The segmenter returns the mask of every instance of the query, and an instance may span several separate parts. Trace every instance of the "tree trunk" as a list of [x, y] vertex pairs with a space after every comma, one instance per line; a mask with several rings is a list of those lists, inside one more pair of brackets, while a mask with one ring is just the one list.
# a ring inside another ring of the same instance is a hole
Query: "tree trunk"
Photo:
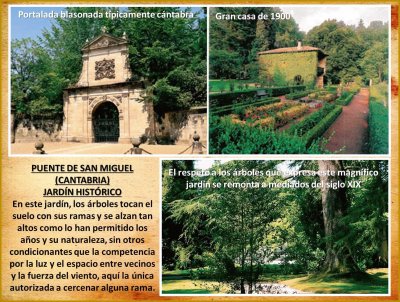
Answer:
[[[331, 175], [324, 175], [320, 172], [320, 180], [322, 184], [321, 189], [323, 216], [326, 246], [326, 256], [323, 270], [328, 273], [341, 272], [347, 272], [357, 270], [357, 266], [351, 256], [349, 249], [345, 246], [338, 247], [335, 243], [339, 231], [344, 232], [340, 229], [339, 222], [340, 218], [345, 215], [348, 207], [348, 203], [346, 195], [346, 188], [345, 177], [341, 177], [337, 175], [339, 170], [344, 170], [341, 161], [336, 161], [318, 160], [319, 172], [326, 171], [331, 171]], [[335, 190], [332, 186], [327, 187], [329, 183], [339, 185]], [[344, 187], [339, 187], [341, 183], [345, 183]]]

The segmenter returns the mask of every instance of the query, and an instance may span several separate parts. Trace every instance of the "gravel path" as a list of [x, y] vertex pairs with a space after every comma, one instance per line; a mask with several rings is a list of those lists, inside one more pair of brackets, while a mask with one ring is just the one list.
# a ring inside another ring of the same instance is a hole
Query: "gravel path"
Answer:
[[325, 133], [324, 138], [330, 138], [326, 148], [331, 152], [343, 154], [358, 154], [367, 153], [368, 143], [368, 124], [369, 102], [369, 90], [363, 87], [358, 94], [354, 96], [352, 102], [347, 106], [343, 106], [343, 111], [337, 119]]

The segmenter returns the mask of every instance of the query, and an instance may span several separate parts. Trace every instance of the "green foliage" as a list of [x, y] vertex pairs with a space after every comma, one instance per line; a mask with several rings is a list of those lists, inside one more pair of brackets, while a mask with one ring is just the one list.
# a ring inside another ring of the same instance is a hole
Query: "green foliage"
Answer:
[[[235, 102], [235, 103], [231, 105], [221, 106], [217, 108], [212, 110], [212, 113], [220, 116], [225, 115], [232, 113], [238, 114], [241, 115], [243, 111], [251, 106], [259, 106], [271, 104], [275, 103], [280, 102], [280, 98], [274, 97], [272, 98], [264, 98], [260, 99], [256, 98], [248, 98], [244, 100], [239, 102]], [[238, 111], [240, 112], [235, 112]]]
[[[247, 80], [210, 80], [209, 82], [209, 86], [210, 92], [218, 92], [220, 93], [229, 91], [231, 85], [233, 84], [234, 88], [234, 91], [244, 91], [250, 88], [248, 84], [251, 83]], [[255, 87], [253, 87], [249, 89], [253, 89]]]
[[376, 85], [372, 85], [370, 88], [370, 96], [374, 98], [375, 100], [376, 101], [381, 103], [386, 107], [387, 107], [388, 101], [388, 86], [387, 82], [383, 82]]
[[[206, 103], [206, 49], [207, 45], [206, 36], [206, 19], [196, 12], [194, 18], [137, 19], [133, 18], [111, 20], [106, 18], [100, 19], [64, 19], [58, 18], [50, 28], [45, 29], [36, 41], [25, 39], [12, 41], [11, 58], [12, 101], [16, 106], [18, 114], [29, 115], [29, 104], [34, 101], [47, 106], [48, 110], [61, 114], [62, 96], [63, 89], [75, 83], [78, 79], [82, 65], [81, 49], [85, 44], [101, 34], [101, 27], [105, 25], [110, 34], [119, 37], [125, 32], [128, 38], [130, 65], [133, 75], [132, 80], [145, 80], [149, 83], [148, 92], [152, 93], [149, 98], [154, 101], [156, 112], [161, 113], [172, 110], [184, 109], [194, 105]], [[77, 7], [69, 7], [67, 12], [90, 12], [112, 10], [119, 10], [119, 8]], [[145, 9], [151, 12], [165, 11], [170, 12], [182, 10], [177, 7], [156, 7]], [[130, 7], [126, 10], [133, 12], [144, 12], [142, 7]], [[38, 102], [39, 96], [44, 98]]]
[[266, 95], [274, 97], [283, 95], [292, 92], [305, 90], [306, 86], [302, 85], [297, 86], [291, 86], [275, 87], [259, 88], [247, 89], [249, 90], [231, 92], [210, 94], [209, 97], [212, 109], [217, 108], [221, 106], [225, 106], [230, 105], [236, 102], [242, 102], [249, 98], [254, 98], [258, 90], [265, 90]]
[[[285, 53], [263, 54], [259, 55], [260, 75], [260, 79], [268, 82], [271, 78], [271, 84], [276, 86], [289, 85], [296, 85], [295, 80], [295, 76], [300, 76], [305, 86], [314, 87], [315, 83], [317, 60], [317, 52], [310, 51], [308, 52], [293, 52]], [[286, 67], [290, 65], [290, 69]]]
[[299, 137], [295, 137], [283, 132], [276, 132], [272, 130], [244, 125], [233, 124], [229, 118], [219, 118], [211, 115], [209, 134], [210, 140], [210, 153], [219, 154], [296, 154], [309, 153], [313, 154], [321, 152], [317, 141], [306, 145], [307, 140]]
[[341, 106], [337, 106], [332, 110], [314, 127], [309, 131], [307, 133], [305, 137], [307, 146], [311, 145], [314, 141], [316, 139], [322, 136], [325, 132], [332, 124], [341, 113], [342, 112], [342, 108]]
[[[301, 39], [302, 34], [294, 20], [273, 20], [269, 19], [265, 20], [237, 20], [218, 20], [214, 17], [216, 13], [229, 14], [253, 14], [257, 16], [261, 13], [268, 15], [273, 12], [280, 12], [280, 8], [264, 7], [214, 7], [210, 9], [210, 72], [211, 78], [249, 79], [257, 80], [258, 72], [257, 53], [261, 51], [272, 49], [276, 47], [290, 46], [294, 46], [297, 40]], [[224, 66], [219, 63], [228, 63]], [[222, 58], [230, 58], [229, 60], [221, 59]]]
[[210, 102], [214, 108], [215, 107], [230, 105], [236, 102], [240, 102], [248, 98], [254, 98], [258, 89], [250, 89], [246, 91], [226, 92], [227, 93], [212, 94], [209, 96]]
[[375, 42], [371, 47], [367, 49], [360, 63], [362, 70], [363, 68], [364, 77], [367, 79], [372, 79], [374, 84], [382, 82], [383, 80], [387, 80], [388, 76], [388, 47], [387, 43]]
[[[389, 181], [387, 161], [340, 161], [341, 168], [345, 171], [379, 171], [377, 176], [363, 175], [343, 176], [342, 180], [361, 181], [361, 187], [347, 187], [344, 202], [345, 211], [331, 222], [337, 224], [336, 231], [328, 239], [325, 233], [325, 217], [323, 213], [326, 209], [322, 202], [323, 194], [321, 188], [311, 186], [294, 189], [289, 189], [283, 185], [299, 183], [312, 183], [321, 179], [308, 171], [321, 172], [319, 161], [242, 161], [215, 162], [208, 170], [208, 176], [172, 176], [168, 171], [173, 168], [183, 171], [193, 170], [193, 161], [163, 161], [163, 260], [165, 251], [172, 245], [174, 253], [174, 264], [168, 267], [191, 268], [190, 272], [182, 270], [178, 275], [174, 272], [163, 272], [163, 283], [173, 278], [181, 280], [190, 278], [203, 288], [219, 293], [233, 293], [242, 292], [243, 286], [255, 287], [259, 280], [270, 282], [278, 282], [292, 279], [291, 274], [311, 273], [316, 289], [329, 278], [337, 279], [339, 275], [321, 275], [327, 255], [326, 242], [333, 238], [335, 247], [339, 251], [347, 251], [349, 256], [356, 262], [362, 272], [371, 267], [388, 267], [388, 189]], [[199, 189], [181, 190], [187, 180], [192, 183], [206, 183], [237, 184], [262, 182], [280, 185], [269, 189], [254, 188], [243, 189], [225, 186], [218, 188], [206, 187]], [[306, 171], [290, 178], [274, 174], [278, 171]], [[367, 274], [359, 272], [341, 276], [342, 279], [367, 276]], [[261, 176], [245, 175], [253, 171], [268, 171], [272, 174]], [[181, 226], [178, 230], [169, 221]], [[280, 261], [279, 265], [271, 264], [272, 261]], [[346, 253], [338, 252], [339, 257]], [[177, 238], [174, 242], [169, 236]], [[334, 204], [339, 200], [331, 200]], [[385, 282], [379, 285], [385, 286]]]
[[282, 69], [275, 65], [273, 72], [273, 84], [276, 86], [286, 86], [287, 84], [287, 80], [285, 76], [281, 70], [283, 70]]
[[292, 134], [300, 136], [300, 137], [304, 135], [310, 130], [313, 128], [326, 116], [336, 107], [332, 104], [327, 103], [319, 110], [314, 112], [308, 116], [298, 123], [291, 126], [287, 131], [290, 134]]
[[60, 102], [62, 99], [62, 87], [68, 82], [63, 78], [58, 78], [56, 73], [51, 70], [51, 60], [45, 49], [35, 41], [31, 39], [23, 39], [19, 40], [13, 40], [11, 44], [11, 102], [15, 105], [17, 118], [25, 118], [43, 116], [50, 118], [59, 118], [62, 112], [62, 106]]
[[336, 84], [340, 82], [353, 82], [359, 75], [366, 80], [369, 78], [378, 79], [382, 81], [387, 73], [387, 64], [388, 60], [387, 51], [387, 45], [388, 41], [387, 36], [387, 24], [379, 23], [370, 24], [369, 28], [357, 29], [336, 20], [328, 20], [310, 30], [306, 37], [306, 43], [313, 46], [318, 47], [329, 54], [328, 60], [326, 77], [329, 82]]
[[353, 98], [354, 94], [355, 93], [344, 92], [343, 93], [339, 98], [335, 100], [335, 104], [338, 105], [345, 106], [349, 105]]
[[389, 138], [388, 129], [388, 124], [389, 120], [388, 113], [388, 108], [384, 106], [381, 102], [379, 102], [374, 98], [370, 96], [368, 121], [369, 129], [369, 148], [371, 154], [388, 154], [388, 142]]
[[[338, 235], [342, 237], [338, 244], [349, 244], [355, 259], [359, 267], [363, 270], [372, 267], [387, 267], [388, 261], [388, 161], [367, 161], [362, 164], [358, 161], [351, 162], [354, 167], [364, 167], [373, 170], [378, 171], [378, 176], [363, 179], [363, 190], [357, 190], [354, 188], [349, 188], [347, 194], [351, 201], [351, 205], [347, 214], [340, 223], [349, 227], [348, 232]], [[362, 179], [360, 176], [355, 179]]]
[[[268, 231], [268, 225], [278, 213], [276, 195], [275, 190], [260, 190], [256, 188], [244, 190], [237, 188], [222, 188], [218, 190], [204, 189], [202, 193], [189, 200], [177, 200], [172, 203], [171, 219], [183, 223], [183, 238], [192, 244], [197, 244], [193, 239], [204, 226], [211, 239], [210, 252], [203, 252], [201, 256], [207, 268], [202, 271], [202, 276], [207, 275], [218, 281], [230, 284], [232, 290], [240, 286], [243, 294], [245, 281], [250, 290], [254, 290], [257, 281], [262, 271], [262, 265], [270, 250], [264, 245], [264, 239]], [[232, 161], [216, 167], [214, 172], [207, 180], [213, 182], [227, 182], [238, 183], [258, 180], [256, 176], [234, 175], [233, 170], [259, 169], [263, 166], [266, 170], [274, 162], [240, 161]], [[220, 168], [231, 172], [223, 177], [217, 173]], [[201, 179], [194, 177], [193, 181], [200, 181]]]
[[237, 53], [224, 50], [216, 50], [210, 53], [210, 71], [210, 77], [216, 79], [220, 78], [225, 79], [233, 79], [238, 78], [240, 71], [240, 66], [242, 63], [242, 58]]
[[311, 92], [309, 91], [306, 91], [302, 92], [297, 92], [289, 93], [285, 95], [286, 99], [291, 100], [295, 100], [306, 96]]

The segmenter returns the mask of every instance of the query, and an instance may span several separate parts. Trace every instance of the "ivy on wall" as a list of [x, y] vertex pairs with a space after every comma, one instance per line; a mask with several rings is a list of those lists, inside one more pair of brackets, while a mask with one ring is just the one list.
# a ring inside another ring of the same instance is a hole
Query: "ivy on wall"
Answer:
[[[259, 56], [260, 74], [260, 81], [273, 85], [283, 85], [282, 81], [286, 81], [285, 85], [291, 85], [295, 84], [294, 78], [299, 75], [300, 75], [303, 80], [303, 84], [309, 87], [313, 87], [315, 84], [317, 73], [318, 60], [316, 51], [309, 51], [307, 52], [292, 52], [284, 53], [262, 54]], [[279, 80], [279, 84], [275, 82]]]

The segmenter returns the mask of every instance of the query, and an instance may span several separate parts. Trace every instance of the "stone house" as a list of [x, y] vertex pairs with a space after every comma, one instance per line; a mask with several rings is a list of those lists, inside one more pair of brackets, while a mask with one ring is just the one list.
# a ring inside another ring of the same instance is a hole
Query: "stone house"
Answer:
[[297, 47], [288, 47], [259, 52], [258, 54], [259, 66], [259, 71], [261, 79], [265, 79], [266, 82], [275, 85], [274, 78], [278, 77], [284, 80], [286, 85], [303, 85], [314, 86], [320, 88], [324, 87], [324, 76], [326, 72], [327, 57], [328, 55], [318, 48], [310, 46], [303, 46], [299, 41]]

